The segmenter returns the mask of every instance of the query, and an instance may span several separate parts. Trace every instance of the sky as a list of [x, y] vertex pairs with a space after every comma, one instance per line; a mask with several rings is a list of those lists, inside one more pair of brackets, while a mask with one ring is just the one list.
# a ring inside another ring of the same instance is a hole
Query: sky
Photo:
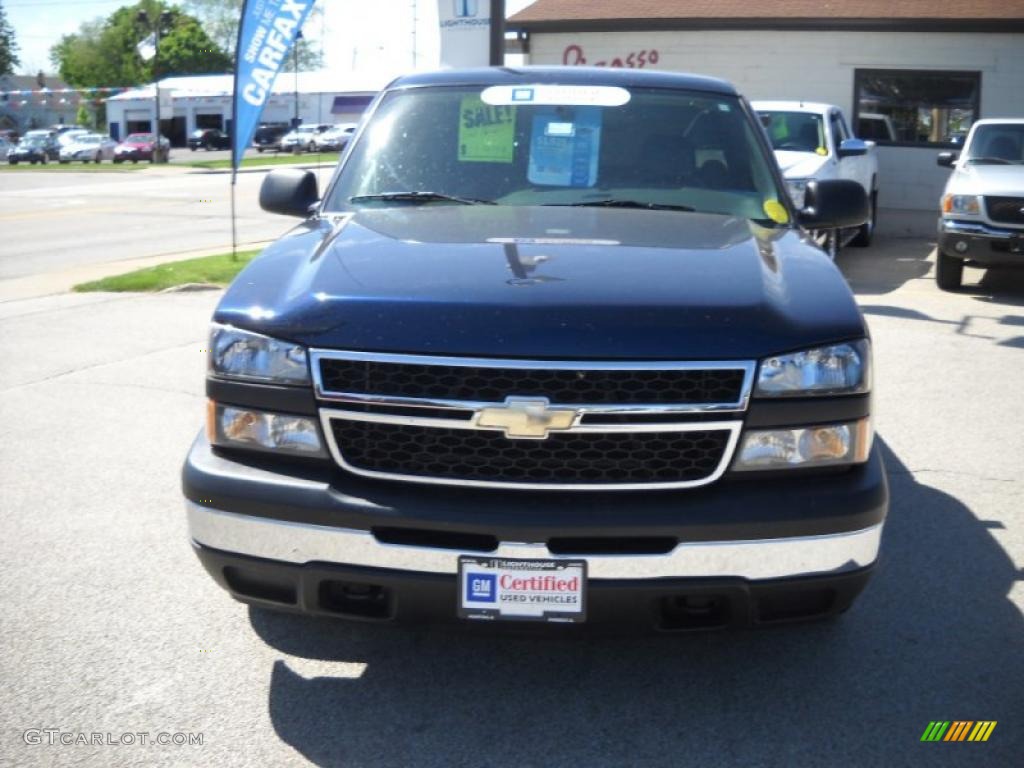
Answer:
[[[303, 34], [312, 40], [318, 40], [323, 47], [326, 69], [344, 71], [382, 68], [389, 72], [408, 67], [419, 66], [436, 65], [438, 55], [437, 0], [316, 0], [321, 13], [308, 22]], [[49, 50], [63, 35], [75, 32], [83, 22], [110, 15], [120, 7], [135, 4], [124, 0], [1, 0], [20, 47], [18, 73], [33, 74], [41, 69], [50, 74], [55, 70], [49, 59]], [[512, 14], [531, 4], [532, 0], [506, 0], [507, 14]]]

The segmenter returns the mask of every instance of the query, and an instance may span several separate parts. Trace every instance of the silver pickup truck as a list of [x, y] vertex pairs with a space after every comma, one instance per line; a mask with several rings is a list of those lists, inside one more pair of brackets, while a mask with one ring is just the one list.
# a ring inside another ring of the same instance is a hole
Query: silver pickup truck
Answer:
[[940, 153], [937, 159], [938, 165], [955, 169], [947, 182], [941, 201], [941, 212], [938, 229], [938, 248], [936, 278], [939, 287], [947, 291], [961, 286], [964, 263], [982, 267], [1007, 266], [1024, 267], [1024, 119], [980, 119], [972, 126], [961, 155], [951, 151]]
[[835, 179], [856, 180], [869, 196], [870, 214], [868, 221], [858, 228], [817, 232], [819, 241], [833, 259], [844, 244], [865, 247], [870, 244], [877, 220], [878, 166], [874, 143], [854, 138], [841, 109], [833, 105], [800, 101], [754, 101], [751, 106], [759, 115], [767, 133], [790, 194], [797, 208], [802, 208], [808, 182]]

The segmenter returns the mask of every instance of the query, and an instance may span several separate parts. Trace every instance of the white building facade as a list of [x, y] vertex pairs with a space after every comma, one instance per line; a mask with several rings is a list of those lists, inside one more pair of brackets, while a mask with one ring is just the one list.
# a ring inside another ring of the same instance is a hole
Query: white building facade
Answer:
[[[1001, 12], [1011, 18], [983, 26], [965, 21], [900, 22], [892, 19], [868, 22], [864, 20], [792, 19], [777, 20], [668, 18], [592, 19], [607, 5], [624, 14], [642, 3], [590, 1], [584, 5], [541, 0], [510, 21], [509, 27], [526, 33], [529, 64], [632, 66], [696, 73], [727, 79], [748, 99], [806, 100], [836, 104], [844, 110], [854, 133], [878, 142], [880, 229], [891, 233], [922, 234], [934, 231], [938, 202], [950, 170], [935, 165], [940, 150], [955, 148], [972, 121], [984, 117], [1024, 117], [1024, 1], [1001, 0]], [[896, 129], [891, 136], [870, 135], [870, 122], [883, 120]], [[674, 10], [708, 3], [664, 2]], [[771, 4], [744, 12], [750, 15], [771, 12]]]
[[[305, 72], [298, 75], [283, 73], [277, 78], [273, 91], [264, 108], [260, 121], [271, 123], [291, 123], [296, 117], [303, 123], [341, 123], [358, 121], [366, 107], [391, 78], [377, 74], [342, 77], [324, 72]], [[162, 98], [160, 113], [161, 133], [169, 138], [174, 146], [183, 146], [188, 135], [198, 128], [216, 128], [231, 134], [233, 117], [232, 106], [233, 78], [230, 74], [186, 77], [172, 77], [159, 81]], [[108, 98], [107, 103], [108, 132], [116, 139], [122, 139], [131, 132], [151, 132], [156, 111], [155, 90], [153, 84]]]

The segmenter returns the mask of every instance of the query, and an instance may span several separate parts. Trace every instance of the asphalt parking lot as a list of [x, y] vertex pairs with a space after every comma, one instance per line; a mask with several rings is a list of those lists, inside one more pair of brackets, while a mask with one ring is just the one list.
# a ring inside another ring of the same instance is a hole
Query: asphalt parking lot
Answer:
[[[876, 576], [852, 611], [836, 622], [754, 631], [653, 637], [513, 635], [429, 628], [405, 630], [279, 615], [233, 603], [203, 572], [188, 546], [177, 472], [202, 419], [205, 329], [217, 292], [157, 295], [69, 294], [0, 303], [0, 489], [0, 602], [5, 610], [0, 633], [0, 764], [24, 766], [74, 765], [615, 766], [867, 766], [1019, 765], [1024, 743], [1024, 440], [1018, 385], [1024, 378], [1024, 279], [967, 270], [963, 292], [943, 294], [934, 287], [932, 243], [909, 240], [882, 240], [869, 250], [847, 250], [839, 258], [870, 324], [875, 343], [877, 436], [885, 450], [893, 504]], [[202, 734], [202, 745], [153, 745], [35, 744], [27, 729], [110, 734]], [[919, 742], [929, 720], [998, 720], [987, 744]]]

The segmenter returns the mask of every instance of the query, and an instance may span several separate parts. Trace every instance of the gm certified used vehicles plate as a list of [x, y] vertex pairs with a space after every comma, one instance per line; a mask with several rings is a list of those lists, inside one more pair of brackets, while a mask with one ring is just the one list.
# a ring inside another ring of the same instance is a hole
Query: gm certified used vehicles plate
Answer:
[[609, 69], [497, 68], [411, 75], [395, 81], [377, 98], [322, 193], [311, 173], [289, 168], [267, 174], [259, 196], [265, 210], [299, 217], [300, 224], [250, 263], [221, 299], [210, 327], [207, 424], [186, 458], [183, 481], [192, 547], [213, 578], [239, 600], [263, 606], [369, 621], [539, 622], [546, 626], [615, 623], [673, 631], [831, 616], [845, 611], [866, 582], [877, 557], [889, 493], [871, 425], [871, 347], [866, 325], [841, 274], [806, 231], [861, 226], [869, 214], [864, 187], [850, 180], [809, 181], [801, 210], [792, 205], [755, 114], [728, 83], [695, 76]]
[[459, 575], [460, 593], [459, 616], [470, 619], [503, 619], [536, 620], [552, 622], [583, 622], [585, 616], [586, 560], [514, 560], [463, 556], [459, 558]]

